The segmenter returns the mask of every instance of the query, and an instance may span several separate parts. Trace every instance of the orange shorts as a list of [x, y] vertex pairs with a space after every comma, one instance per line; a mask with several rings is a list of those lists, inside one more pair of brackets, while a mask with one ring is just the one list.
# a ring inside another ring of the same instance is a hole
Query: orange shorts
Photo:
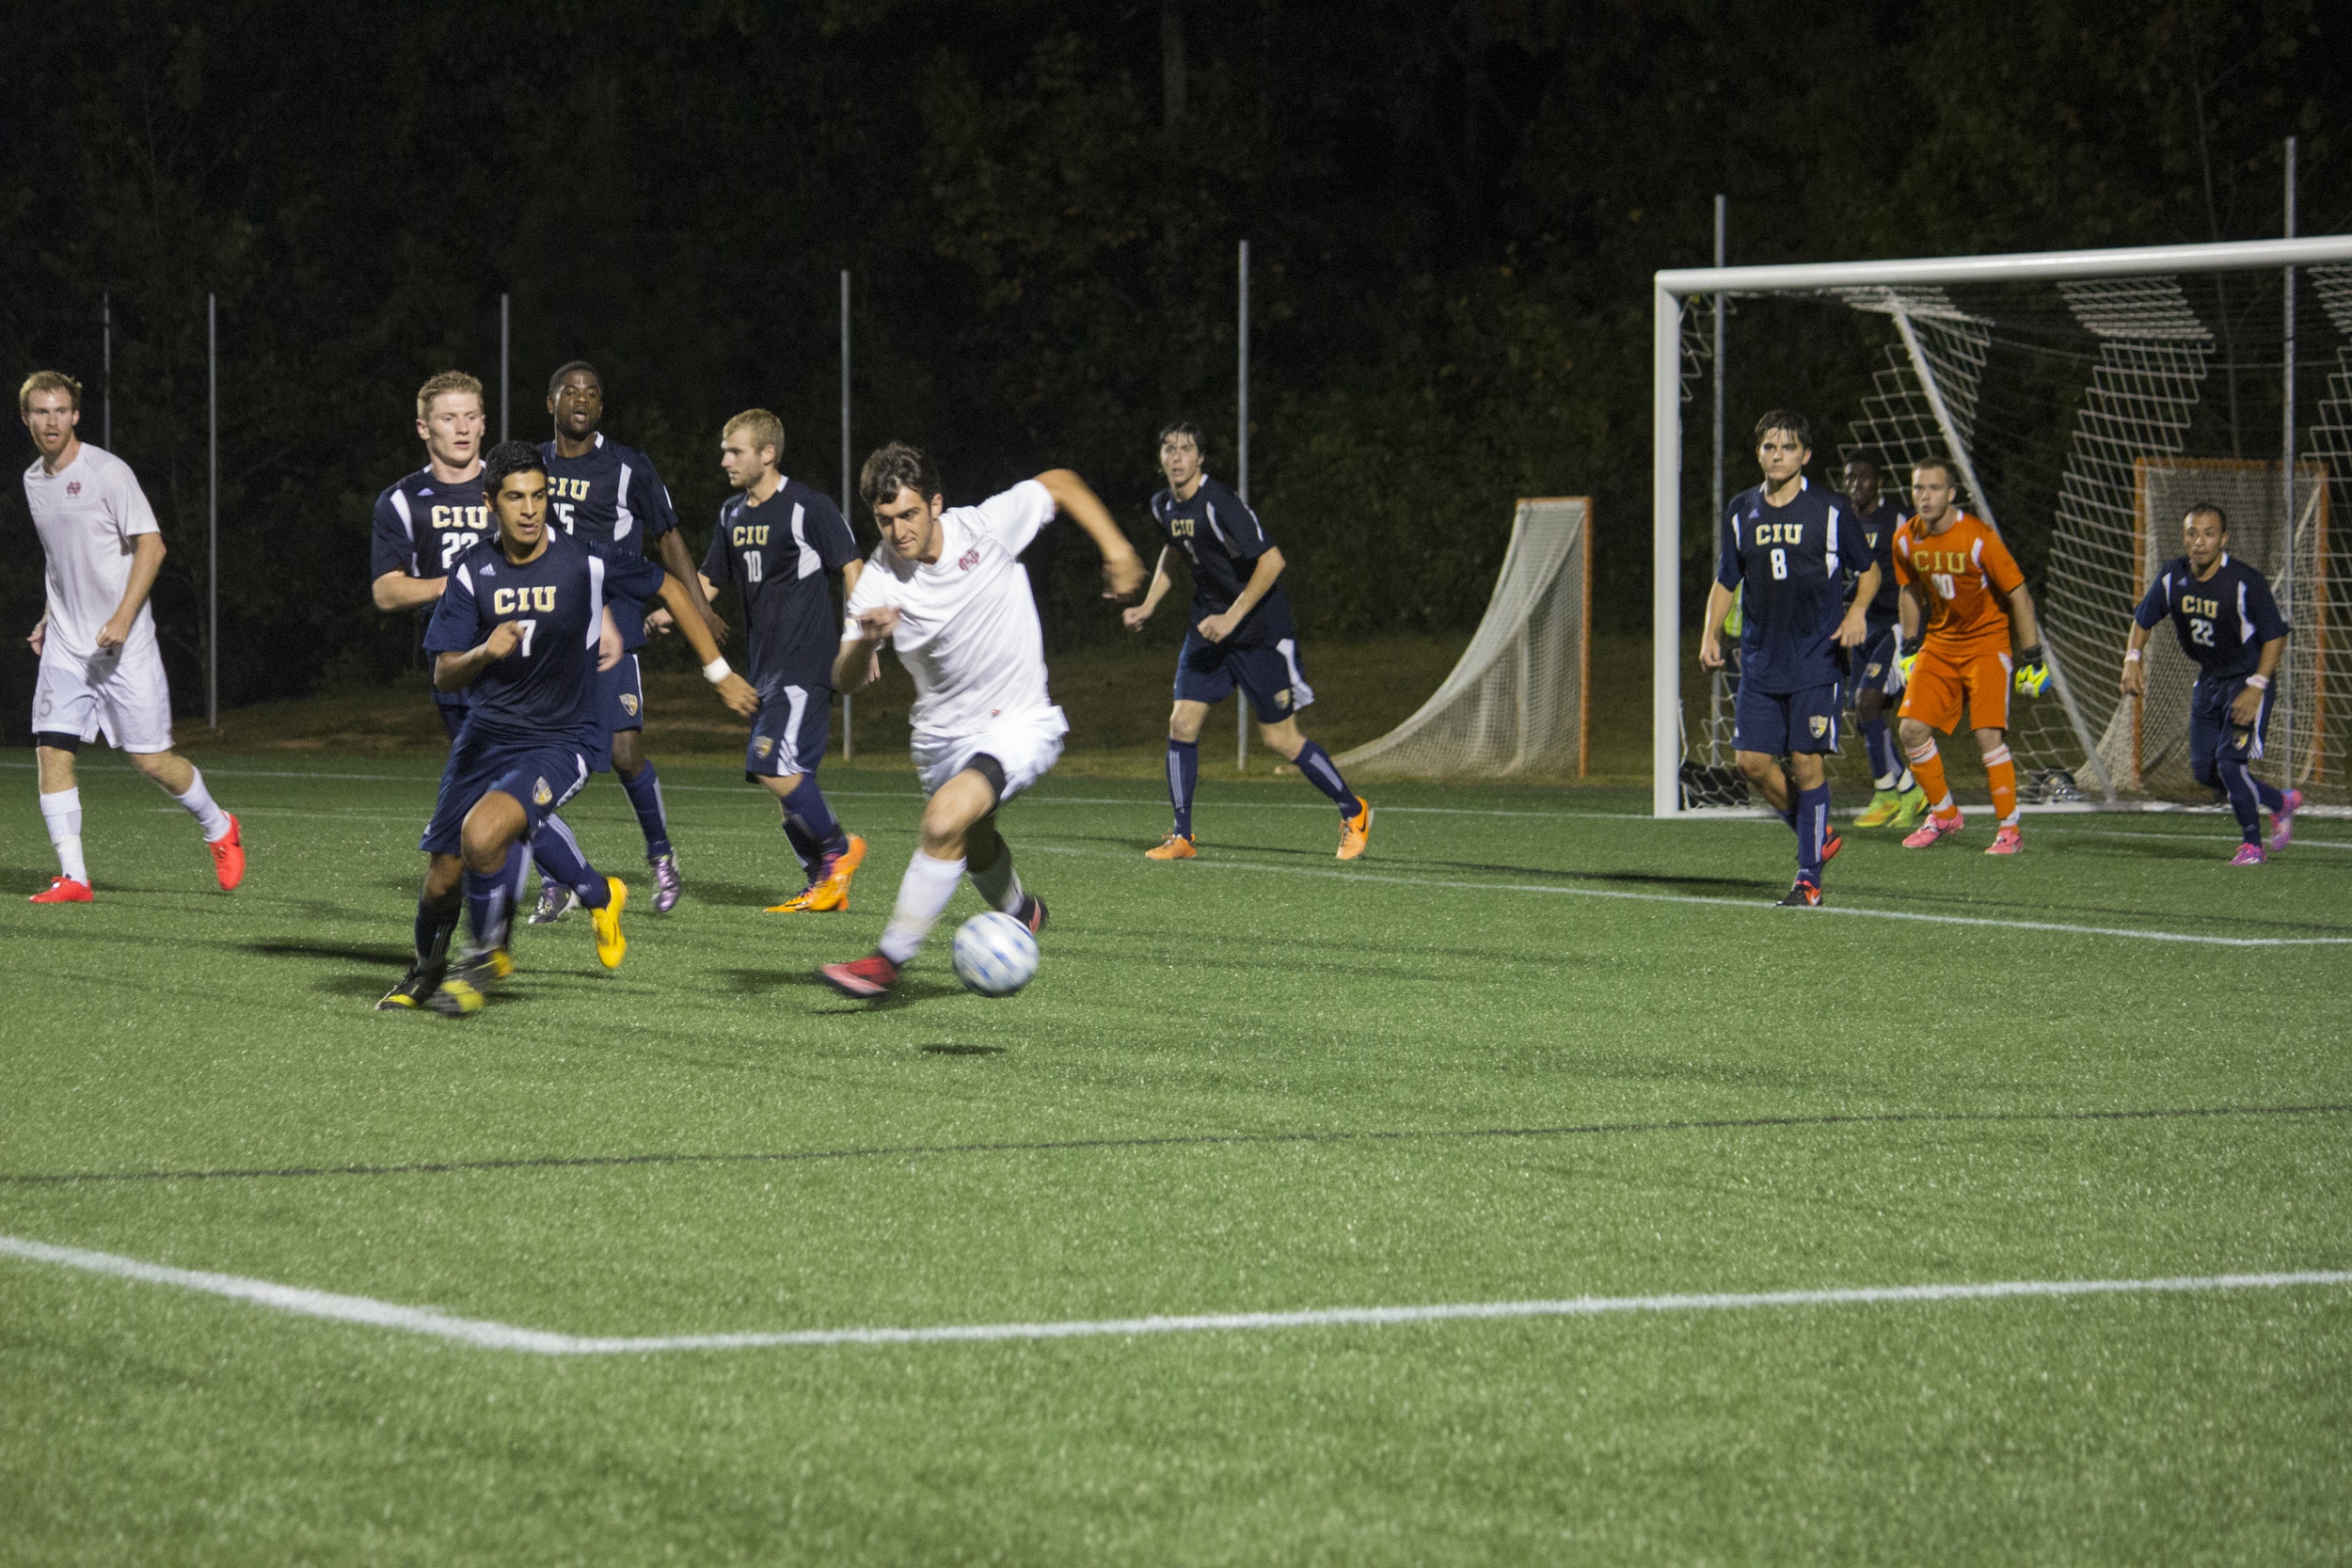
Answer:
[[1963, 698], [1972, 729], [2007, 729], [2013, 663], [2008, 651], [1987, 644], [1951, 649], [1930, 641], [1922, 648], [1906, 683], [1899, 717], [1917, 721], [1948, 736], [1962, 723]]

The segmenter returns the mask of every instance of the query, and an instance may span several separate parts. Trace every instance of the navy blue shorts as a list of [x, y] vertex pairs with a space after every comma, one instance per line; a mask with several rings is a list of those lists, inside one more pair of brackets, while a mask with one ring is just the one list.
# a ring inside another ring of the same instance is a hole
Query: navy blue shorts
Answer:
[[1188, 632], [1181, 652], [1174, 686], [1175, 699], [1215, 705], [1240, 686], [1261, 724], [1277, 724], [1312, 703], [1315, 697], [1304, 675], [1300, 654], [1295, 639], [1285, 638], [1273, 644], [1243, 647], [1209, 641], [1195, 628]]
[[2229, 709], [2245, 687], [2244, 678], [2217, 681], [2201, 677], [2192, 689], [2190, 708], [2190, 759], [2193, 775], [2201, 783], [2211, 785], [2218, 783], [2218, 768], [2224, 763], [2244, 763], [2262, 758], [2274, 689], [2265, 690], [2258, 718], [2250, 728], [2233, 725]]
[[1743, 680], [1735, 702], [1735, 750], [1775, 755], [1797, 752], [1835, 754], [1838, 751], [1839, 687], [1833, 683], [1786, 694], [1764, 693]]
[[612, 736], [620, 731], [644, 729], [643, 678], [637, 653], [626, 652], [611, 671], [593, 671], [591, 678], [595, 684], [594, 713], [599, 742], [589, 759], [593, 772], [612, 770]]
[[832, 689], [824, 686], [787, 686], [767, 698], [755, 718], [745, 755], [745, 774], [749, 780], [813, 773], [825, 752], [829, 740]]
[[463, 822], [469, 812], [488, 792], [505, 792], [522, 804], [528, 820], [525, 841], [587, 782], [591, 770], [588, 746], [582, 741], [544, 738], [518, 740], [480, 735], [469, 727], [459, 732], [445, 767], [435, 813], [418, 847], [429, 854], [460, 854]]
[[1884, 625], [1869, 624], [1865, 641], [1849, 652], [1850, 673], [1843, 690], [1847, 706], [1867, 688], [1880, 690], [1892, 700], [1903, 690], [1903, 679], [1898, 660], [1903, 650], [1899, 622], [1891, 622]]

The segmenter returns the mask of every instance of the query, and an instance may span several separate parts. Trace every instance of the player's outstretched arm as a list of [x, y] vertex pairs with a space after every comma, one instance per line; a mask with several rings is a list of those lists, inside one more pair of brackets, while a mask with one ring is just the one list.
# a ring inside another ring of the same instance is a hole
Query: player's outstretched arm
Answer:
[[521, 641], [519, 622], [506, 621], [498, 624], [483, 642], [464, 652], [442, 651], [437, 655], [434, 669], [434, 685], [437, 690], [451, 692], [461, 690], [474, 683], [489, 665], [511, 655]]
[[1164, 546], [1155, 562], [1152, 578], [1144, 598], [1139, 605], [1128, 608], [1121, 612], [1122, 623], [1129, 630], [1138, 630], [1147, 622], [1169, 589], [1170, 580], [1167, 568], [1169, 546]]
[[421, 578], [409, 577], [406, 573], [395, 570], [379, 576], [372, 584], [372, 597], [377, 609], [387, 611], [397, 611], [415, 609], [436, 603], [441, 595], [447, 579], [443, 578]]
[[1144, 587], [1145, 573], [1138, 555], [1100, 499], [1074, 471], [1056, 468], [1035, 476], [1052, 497], [1058, 510], [1072, 518], [1093, 540], [1104, 558], [1104, 597], [1123, 599]]
[[1719, 581], [1711, 585], [1704, 616], [1700, 656], [1702, 667], [1710, 671], [1723, 668], [1726, 662], [1721, 646], [1722, 628], [1731, 610], [1733, 592]]
[[120, 601], [112, 615], [96, 635], [96, 644], [102, 649], [119, 648], [126, 642], [138, 612], [147, 601], [167, 552], [160, 532], [147, 532], [135, 536], [133, 562]]
[[672, 578], [686, 587], [694, 609], [718, 643], [725, 643], [731, 635], [731, 628], [717, 613], [703, 587], [704, 579], [690, 558], [680, 531], [673, 527], [660, 536], [659, 550], [662, 563]]
[[704, 666], [705, 676], [711, 681], [724, 705], [741, 717], [753, 717], [760, 708], [755, 689], [727, 667], [701, 613], [696, 610], [693, 594], [677, 576], [665, 572], [659, 595], [675, 619], [676, 626]]

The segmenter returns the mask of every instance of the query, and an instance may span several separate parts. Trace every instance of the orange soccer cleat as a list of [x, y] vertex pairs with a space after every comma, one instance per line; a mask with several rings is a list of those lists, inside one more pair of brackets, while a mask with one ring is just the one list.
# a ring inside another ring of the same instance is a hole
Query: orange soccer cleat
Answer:
[[55, 876], [47, 890], [29, 896], [28, 902], [38, 904], [86, 903], [95, 901], [91, 885], [62, 875]]
[[1359, 794], [1359, 813], [1343, 820], [1340, 843], [1335, 857], [1343, 861], [1350, 861], [1362, 855], [1367, 847], [1374, 812], [1367, 799]]
[[1159, 845], [1145, 851], [1146, 857], [1157, 861], [1169, 861], [1197, 858], [1197, 847], [1193, 837], [1171, 832]]
[[230, 825], [228, 832], [216, 840], [209, 841], [207, 846], [213, 856], [218, 884], [223, 891], [233, 891], [241, 883], [246, 868], [246, 855], [241, 840], [240, 825], [234, 814], [227, 814]]
[[852, 878], [866, 854], [866, 840], [851, 834], [842, 851], [825, 857], [810, 883], [801, 893], [776, 906], [768, 907], [765, 912], [847, 912]]

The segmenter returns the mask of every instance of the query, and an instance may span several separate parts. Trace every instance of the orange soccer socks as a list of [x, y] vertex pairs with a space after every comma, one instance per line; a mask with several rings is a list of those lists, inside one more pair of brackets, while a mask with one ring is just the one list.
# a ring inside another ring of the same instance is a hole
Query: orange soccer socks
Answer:
[[1917, 784], [1927, 796], [1931, 814], [1947, 817], [1956, 812], [1955, 803], [1950, 794], [1937, 747], [1931, 737], [1909, 752], [1912, 768]]
[[1983, 755], [1996, 820], [2002, 827], [2014, 827], [2018, 821], [2015, 767], [2010, 750], [2004, 744], [1987, 751]]

